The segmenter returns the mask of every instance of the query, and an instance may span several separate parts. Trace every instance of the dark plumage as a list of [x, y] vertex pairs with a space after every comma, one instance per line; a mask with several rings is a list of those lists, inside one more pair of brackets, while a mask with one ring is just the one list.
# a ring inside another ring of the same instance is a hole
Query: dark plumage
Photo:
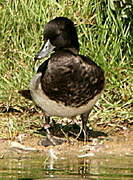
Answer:
[[79, 52], [79, 47], [78, 38], [76, 30], [72, 21], [64, 17], [57, 17], [49, 22], [45, 27], [44, 32], [44, 40], [46, 43], [46, 45], [44, 44], [40, 52], [36, 55], [35, 60], [40, 59], [46, 56], [50, 52], [49, 49], [55, 51], [50, 57], [39, 66], [37, 73], [33, 78], [30, 85], [31, 96], [38, 106], [40, 106], [48, 116], [52, 116], [71, 117], [81, 114], [82, 123], [84, 132], [86, 129], [86, 125], [88, 118], [89, 113], [94, 105], [98, 99], [104, 87], [104, 74], [100, 67], [95, 64], [90, 58], [78, 54]]
[[[93, 62], [88, 58], [84, 56], [74, 55], [71, 51], [65, 50], [60, 50], [55, 53], [45, 62], [39, 67], [38, 72], [41, 72], [45, 74], [43, 74], [42, 78], [41, 79], [42, 88], [45, 94], [51, 99], [57, 102], [61, 102], [62, 103], [66, 106], [79, 107], [88, 103], [89, 100], [93, 99], [95, 95], [99, 94], [103, 88], [103, 73], [99, 67]], [[47, 70], [44, 72], [44, 68], [43, 70], [44, 63], [46, 67], [47, 65]], [[50, 68], [48, 67], [48, 63], [50, 64]]]

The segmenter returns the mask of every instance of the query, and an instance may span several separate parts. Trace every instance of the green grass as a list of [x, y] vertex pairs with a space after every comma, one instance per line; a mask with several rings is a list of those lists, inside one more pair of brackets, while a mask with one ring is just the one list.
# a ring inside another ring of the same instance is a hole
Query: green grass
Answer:
[[[73, 1], [69, 0], [60, 0], [57, 2], [54, 0], [43, 0], [39, 1], [33, 0], [30, 1], [26, 0], [7, 0], [1, 0], [0, 3], [0, 73], [1, 77], [0, 82], [0, 106], [8, 109], [10, 106], [19, 109], [22, 107], [29, 108], [33, 108], [34, 104], [30, 101], [26, 100], [17, 93], [17, 90], [28, 89], [29, 83], [34, 73], [34, 63], [32, 60], [35, 54], [40, 47], [43, 34], [43, 28], [45, 23], [58, 16], [64, 16], [72, 19], [75, 23], [77, 28], [80, 41], [80, 53], [91, 57], [96, 63], [100, 65], [105, 72], [106, 80], [106, 84], [104, 92], [100, 100], [98, 107], [93, 110], [90, 119], [94, 122], [100, 121], [101, 122], [110, 122], [115, 120], [117, 122], [133, 119], [133, 68], [133, 19], [133, 13], [131, 9], [131, 4], [133, 7], [133, 1], [126, 1], [127, 5], [117, 3], [112, 0], [107, 1], [105, 0], [77, 0]], [[1, 119], [0, 126], [1, 124], [0, 137], [8, 137], [15, 136], [16, 133], [27, 131], [29, 126], [36, 121], [36, 119], [28, 115], [17, 116], [1, 113]], [[10, 127], [10, 121], [12, 121], [12, 130]], [[41, 123], [39, 119], [37, 123]]]

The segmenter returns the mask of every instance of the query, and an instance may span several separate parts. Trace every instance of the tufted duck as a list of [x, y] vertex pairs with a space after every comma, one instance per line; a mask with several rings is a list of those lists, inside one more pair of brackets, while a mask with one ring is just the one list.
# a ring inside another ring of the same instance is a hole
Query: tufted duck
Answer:
[[104, 74], [101, 68], [97, 65], [88, 57], [79, 54], [79, 44], [76, 29], [72, 21], [65, 17], [57, 17], [49, 22], [45, 25], [44, 34], [44, 40], [45, 42], [40, 52], [39, 51], [35, 57], [35, 61], [36, 60], [46, 57], [52, 51], [54, 51], [49, 58], [40, 65], [37, 71], [37, 73], [32, 79], [30, 85], [30, 90], [32, 98], [37, 105], [42, 108], [46, 115], [47, 122], [50, 122], [48, 117], [52, 116], [67, 117], [71, 118], [78, 115], [81, 115], [82, 125], [83, 134], [87, 134], [87, 123], [89, 114], [91, 110], [99, 98], [104, 87]]

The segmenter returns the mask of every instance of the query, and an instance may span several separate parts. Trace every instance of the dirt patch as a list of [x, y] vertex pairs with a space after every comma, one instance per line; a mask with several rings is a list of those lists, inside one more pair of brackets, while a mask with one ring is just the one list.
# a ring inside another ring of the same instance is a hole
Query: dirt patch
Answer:
[[[132, 132], [133, 123], [132, 119], [125, 120], [121, 121], [119, 119], [114, 119], [109, 122], [101, 122], [99, 118], [90, 122], [94, 130], [89, 129], [89, 141], [85, 142], [76, 140], [75, 135], [80, 131], [81, 123], [78, 118], [75, 122], [72, 126], [70, 122], [66, 123], [65, 120], [59, 119], [55, 119], [55, 123], [52, 130], [54, 136], [62, 136], [66, 138], [65, 134], [70, 135], [69, 142], [63, 143], [62, 145], [54, 146], [47, 147], [41, 146], [39, 142], [44, 138], [45, 132], [41, 131], [44, 128], [40, 119], [43, 114], [37, 111], [33, 108], [24, 110], [20, 107], [21, 108], [15, 108], [9, 107], [8, 109], [2, 106], [1, 112], [2, 110], [1, 119], [3, 120], [1, 126], [1, 135], [2, 139], [0, 139], [1, 146], [0, 147], [0, 152], [1, 156], [7, 152], [16, 150], [17, 148], [21, 153], [28, 151], [27, 149], [34, 148], [38, 151], [47, 152], [51, 148], [61, 153], [72, 153], [76, 155], [78, 154], [82, 156], [86, 156], [87, 152], [89, 156], [99, 153], [103, 154], [107, 154], [124, 155], [133, 154], [133, 145], [132, 141], [133, 137], [133, 130]], [[20, 143], [20, 145], [16, 143], [16, 147], [11, 147], [11, 141]], [[11, 130], [10, 124], [13, 126]], [[10, 135], [9, 133], [10, 130]]]
[[[107, 138], [106, 139], [102, 138], [101, 139], [95, 138], [92, 141], [88, 142], [83, 142], [72, 139], [71, 140], [70, 142], [64, 143], [62, 145], [45, 147], [43, 146], [38, 145], [38, 142], [44, 137], [37, 135], [27, 135], [24, 139], [21, 144], [25, 147], [35, 148], [37, 152], [38, 151], [44, 153], [44, 152], [48, 152], [51, 148], [56, 152], [61, 155], [66, 156], [71, 154], [71, 156], [87, 157], [98, 155], [103, 156], [107, 155], [123, 156], [128, 156], [133, 155], [133, 142], [132, 144], [133, 136], [133, 132], [128, 130], [126, 130], [114, 136], [110, 136]], [[8, 151], [8, 154], [10, 154], [9, 151], [12, 152], [17, 150], [18, 149], [19, 149], [19, 153], [28, 152], [30, 151], [28, 151], [17, 147], [11, 147], [10, 141], [4, 140], [0, 140], [1, 145], [0, 148], [0, 152], [1, 159]]]

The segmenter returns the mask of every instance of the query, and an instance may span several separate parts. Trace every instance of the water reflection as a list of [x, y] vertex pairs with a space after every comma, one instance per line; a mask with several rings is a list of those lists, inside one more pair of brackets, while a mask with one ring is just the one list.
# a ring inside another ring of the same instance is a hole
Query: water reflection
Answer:
[[62, 179], [81, 179], [79, 180], [86, 179], [105, 179], [103, 178], [112, 179], [133, 179], [133, 156], [118, 157], [112, 156], [113, 157], [101, 156], [96, 156], [88, 158], [82, 158], [72, 157], [72, 155], [69, 155], [63, 159], [52, 152], [54, 157], [50, 158], [49, 158], [48, 154], [41, 153], [27, 154], [18, 154], [10, 156], [10, 155], [2, 159], [0, 159], [0, 179], [19, 179], [23, 180], [34, 179], [42, 179], [46, 178], [49, 179], [54, 178], [57, 180], [64, 178]]

